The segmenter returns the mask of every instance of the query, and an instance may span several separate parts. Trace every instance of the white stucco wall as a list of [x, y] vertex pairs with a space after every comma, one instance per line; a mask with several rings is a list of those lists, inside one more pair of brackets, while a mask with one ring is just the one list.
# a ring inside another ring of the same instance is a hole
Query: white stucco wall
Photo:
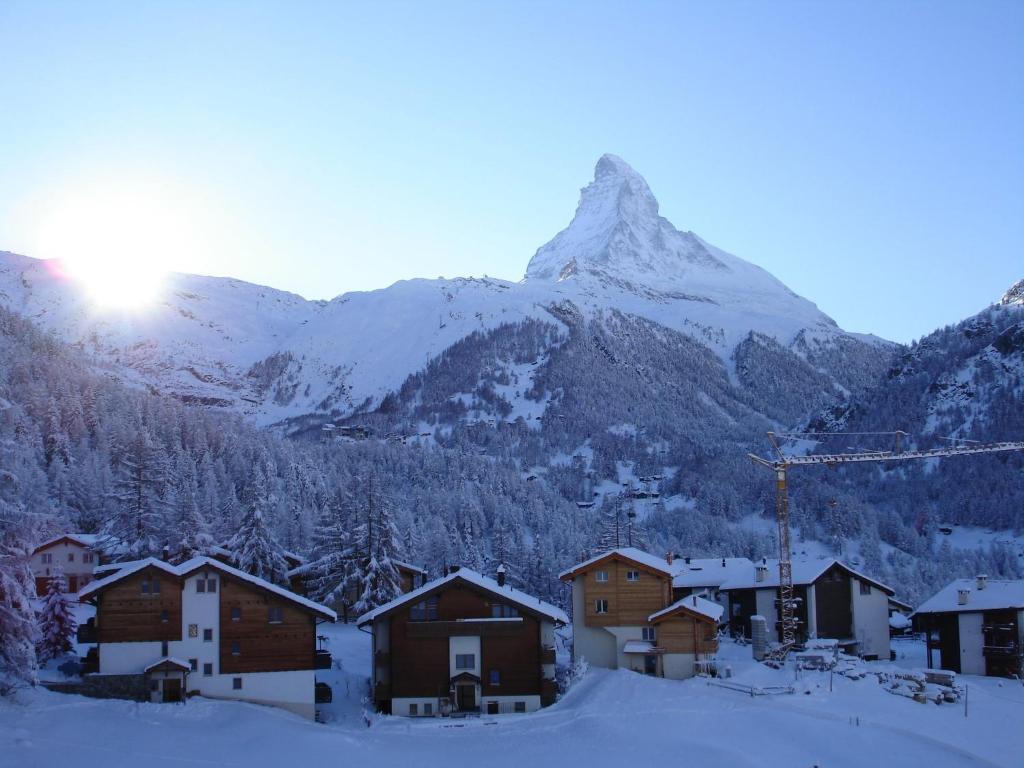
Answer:
[[[202, 684], [204, 664], [212, 663], [213, 676], [219, 674], [219, 644], [220, 634], [219, 619], [221, 584], [219, 575], [214, 571], [200, 573], [188, 578], [185, 582], [182, 595], [182, 612], [181, 641], [170, 641], [169, 646], [169, 655], [186, 661], [197, 659], [197, 671], [189, 675], [188, 690], [197, 690], [204, 693]], [[217, 591], [213, 593], [196, 593], [196, 582], [201, 578], [208, 577], [217, 580]], [[204, 629], [212, 629], [214, 639], [210, 642], [203, 642]], [[196, 638], [189, 637], [189, 629], [194, 624], [196, 631]]]
[[[410, 716], [409, 709], [410, 704], [417, 704], [417, 717], [429, 716], [433, 717], [438, 716], [441, 701], [437, 698], [400, 697], [392, 699], [392, 714], [400, 716]], [[481, 712], [487, 714], [487, 703], [493, 701], [499, 702], [499, 714], [515, 714], [515, 702], [523, 702], [527, 713], [536, 711], [541, 708], [541, 701], [538, 695], [524, 695], [522, 696], [487, 696], [482, 698], [481, 705]], [[424, 706], [427, 702], [432, 706], [432, 714], [424, 715]]]
[[141, 674], [145, 668], [161, 658], [161, 642], [125, 642], [123, 643], [102, 643], [98, 645], [99, 657], [99, 673], [104, 674]]
[[671, 653], [662, 655], [662, 670], [665, 677], [671, 679], [685, 679], [694, 676], [696, 656], [693, 654]]
[[986, 665], [983, 653], [984, 639], [982, 630], [983, 620], [983, 613], [960, 613], [959, 619], [960, 667], [961, 674], [980, 675], [986, 675]]
[[858, 653], [865, 656], [875, 656], [880, 660], [886, 661], [890, 659], [890, 644], [888, 594], [870, 584], [870, 595], [861, 595], [861, 580], [853, 578], [851, 582], [852, 606], [854, 635], [858, 642]]
[[[450, 676], [454, 677], [459, 674], [468, 672], [481, 678], [480, 636], [450, 636], [449, 641]], [[472, 669], [458, 669], [456, 665], [456, 656], [463, 654], [474, 654], [474, 665]]]
[[587, 627], [585, 623], [585, 597], [584, 576], [579, 576], [574, 579], [572, 587], [573, 653], [573, 659], [585, 658], [590, 666], [613, 669], [617, 667], [617, 649], [615, 636], [603, 628], [597, 627]]

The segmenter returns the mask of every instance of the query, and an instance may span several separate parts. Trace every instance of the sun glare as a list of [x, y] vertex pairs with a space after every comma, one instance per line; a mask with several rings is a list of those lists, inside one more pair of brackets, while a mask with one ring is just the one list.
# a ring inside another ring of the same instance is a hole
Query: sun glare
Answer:
[[61, 274], [78, 283], [97, 309], [143, 310], [158, 300], [165, 285], [169, 269], [189, 248], [190, 229], [185, 206], [179, 205], [165, 189], [129, 185], [124, 190], [89, 189], [67, 196], [42, 216], [40, 237], [42, 257], [56, 260]]

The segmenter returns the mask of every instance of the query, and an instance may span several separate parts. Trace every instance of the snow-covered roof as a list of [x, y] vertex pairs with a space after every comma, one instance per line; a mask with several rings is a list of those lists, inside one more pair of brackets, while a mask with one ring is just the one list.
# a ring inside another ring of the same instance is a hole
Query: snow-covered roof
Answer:
[[79, 591], [79, 600], [88, 596], [147, 567], [154, 567], [174, 577], [183, 577], [200, 568], [211, 568], [275, 594], [300, 605], [310, 610], [335, 621], [337, 617], [334, 611], [320, 604], [296, 594], [288, 590], [209, 557], [196, 557], [174, 566], [155, 558], [148, 558], [124, 564], [115, 572], [103, 578], [91, 582]]
[[186, 670], [190, 670], [191, 666], [188, 662], [178, 658], [166, 656], [151, 664], [144, 668], [144, 672], [148, 672], [164, 664], [170, 664]]
[[724, 582], [740, 577], [753, 567], [752, 561], [744, 557], [738, 558], [690, 558], [688, 564], [685, 558], [679, 558], [674, 561], [671, 567], [674, 572], [673, 581], [673, 587], [720, 587]]
[[[793, 585], [810, 585], [836, 564], [853, 576], [875, 586], [890, 595], [896, 593], [893, 589], [871, 577], [857, 571], [846, 564], [832, 557], [793, 559], [792, 564]], [[749, 568], [744, 568], [734, 577], [720, 584], [722, 590], [778, 588], [779, 584], [779, 564], [777, 559], [768, 559], [749, 564]], [[767, 568], [762, 581], [758, 581], [756, 572], [758, 564]]]
[[452, 581], [461, 580], [496, 595], [529, 611], [543, 615], [558, 623], [569, 624], [569, 619], [565, 612], [554, 606], [524, 592], [515, 589], [508, 585], [501, 586], [495, 580], [463, 567], [445, 576], [428, 582], [422, 586], [374, 609], [360, 616], [357, 621], [357, 626], [362, 626], [391, 611], [405, 604], [419, 601], [423, 597]]
[[40, 544], [35, 551], [37, 552], [62, 541], [66, 539], [87, 548], [94, 548], [116, 543], [116, 540], [111, 537], [101, 534], [69, 533], [65, 533], [50, 539]]
[[392, 559], [392, 561], [396, 567], [401, 568], [421, 574], [425, 575], [426, 571], [423, 567], [417, 566], [407, 562]]
[[623, 653], [645, 654], [653, 652], [654, 648], [652, 643], [648, 641], [630, 640], [623, 645]]
[[[977, 589], [976, 579], [958, 579], [953, 581], [926, 601], [915, 611], [914, 615], [926, 613], [962, 612], [1005, 609], [1010, 608], [1024, 608], [1024, 580], [988, 580], [984, 589]], [[962, 589], [970, 591], [965, 605], [959, 605], [959, 593]]]
[[669, 606], [649, 616], [648, 621], [653, 622], [660, 618], [665, 617], [679, 610], [684, 610], [688, 612], [701, 615], [716, 622], [720, 619], [724, 610], [720, 604], [695, 595], [691, 595], [680, 599]]
[[602, 552], [560, 573], [558, 578], [563, 579], [571, 577], [597, 563], [606, 559], [622, 559], [636, 563], [670, 576], [673, 572], [671, 567], [664, 558], [658, 557], [633, 547], [621, 547]]

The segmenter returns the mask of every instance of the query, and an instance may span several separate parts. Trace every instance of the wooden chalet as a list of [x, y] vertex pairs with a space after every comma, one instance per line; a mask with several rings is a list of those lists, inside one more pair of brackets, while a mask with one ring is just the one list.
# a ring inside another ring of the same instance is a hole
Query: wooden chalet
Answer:
[[608, 551], [586, 560], [560, 574], [560, 579], [572, 585], [574, 657], [586, 659], [592, 666], [629, 669], [654, 675], [678, 679], [713, 670], [713, 660], [718, 647], [717, 626], [723, 611], [721, 606], [695, 593], [675, 599], [673, 581], [679, 568], [672, 557], [660, 558], [635, 548], [626, 547]]
[[928, 667], [966, 674], [1019, 678], [1024, 668], [1024, 580], [991, 580], [983, 574], [973, 579], [959, 579], [952, 582], [922, 604], [912, 615], [915, 628], [926, 633]]
[[425, 716], [530, 712], [555, 701], [555, 628], [568, 622], [568, 617], [558, 608], [508, 586], [500, 569], [497, 581], [458, 566], [443, 577], [430, 582], [358, 618], [357, 626], [370, 629], [373, 639], [373, 696], [379, 711], [406, 716]]
[[131, 678], [142, 678], [151, 701], [176, 701], [193, 694], [279, 706], [310, 718], [315, 714], [315, 669], [330, 667], [330, 656], [316, 650], [316, 624], [337, 619], [332, 610], [211, 558], [198, 557], [174, 566], [153, 558], [122, 564], [118, 570], [85, 586], [79, 598], [94, 604], [99, 676], [124, 679], [126, 691], [137, 685]]

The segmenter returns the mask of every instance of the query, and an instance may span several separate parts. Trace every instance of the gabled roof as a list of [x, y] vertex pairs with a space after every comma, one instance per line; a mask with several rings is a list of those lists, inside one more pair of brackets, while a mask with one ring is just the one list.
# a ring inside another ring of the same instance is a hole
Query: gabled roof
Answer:
[[719, 587], [725, 582], [743, 575], [754, 566], [752, 561], [744, 557], [737, 558], [690, 558], [688, 563], [685, 558], [677, 558], [671, 566], [674, 572], [673, 581], [673, 587]]
[[423, 575], [426, 575], [426, 571], [424, 568], [399, 560], [391, 560], [397, 568], [406, 570]]
[[148, 558], [123, 564], [117, 571], [103, 578], [91, 582], [79, 591], [79, 600], [83, 599], [146, 568], [155, 568], [175, 578], [184, 578], [200, 568], [207, 568], [221, 572], [239, 580], [247, 582], [258, 588], [295, 603], [308, 610], [333, 621], [337, 618], [335, 612], [324, 606], [271, 583], [209, 557], [196, 557], [175, 566], [154, 558]]
[[149, 672], [166, 665], [167, 666], [175, 667], [187, 671], [191, 671], [191, 665], [186, 661], [173, 657], [168, 656], [160, 659], [144, 668], [144, 672]]
[[664, 558], [657, 557], [639, 549], [631, 547], [622, 547], [603, 552], [568, 569], [559, 574], [560, 580], [568, 580], [604, 562], [615, 560], [622, 561], [655, 572], [659, 575], [671, 577], [673, 573], [672, 568]]
[[42, 543], [35, 548], [34, 553], [65, 541], [87, 548], [95, 548], [104, 544], [111, 543], [115, 541], [110, 537], [99, 534], [69, 533], [65, 533]]
[[[1024, 609], [1024, 580], [988, 580], [984, 589], [978, 590], [975, 579], [958, 579], [953, 581], [922, 604], [912, 615], [927, 613], [965, 612], [1006, 609]], [[958, 601], [959, 590], [969, 590], [967, 604], [960, 605]]]
[[469, 569], [462, 567], [446, 576], [431, 581], [418, 588], [360, 616], [356, 623], [360, 627], [404, 605], [418, 602], [427, 596], [453, 581], [461, 581], [490, 593], [527, 611], [548, 618], [557, 623], [568, 624], [569, 620], [564, 611], [533, 596], [515, 589], [508, 585], [500, 586], [496, 581]]
[[[792, 560], [792, 575], [794, 585], [809, 585], [815, 582], [827, 571], [834, 566], [838, 566], [852, 576], [873, 585], [889, 595], [894, 595], [895, 591], [886, 585], [852, 568], [846, 564], [834, 558], [805, 558]], [[720, 584], [722, 590], [779, 588], [778, 559], [768, 559], [754, 563], [740, 574]], [[767, 570], [762, 581], [757, 581], [756, 570], [758, 565], [767, 565]]]
[[684, 612], [705, 620], [710, 620], [717, 623], [721, 617], [724, 610], [720, 604], [714, 602], [695, 595], [691, 595], [681, 599], [666, 608], [654, 613], [649, 616], [648, 621], [652, 623], [665, 619], [679, 612]]

